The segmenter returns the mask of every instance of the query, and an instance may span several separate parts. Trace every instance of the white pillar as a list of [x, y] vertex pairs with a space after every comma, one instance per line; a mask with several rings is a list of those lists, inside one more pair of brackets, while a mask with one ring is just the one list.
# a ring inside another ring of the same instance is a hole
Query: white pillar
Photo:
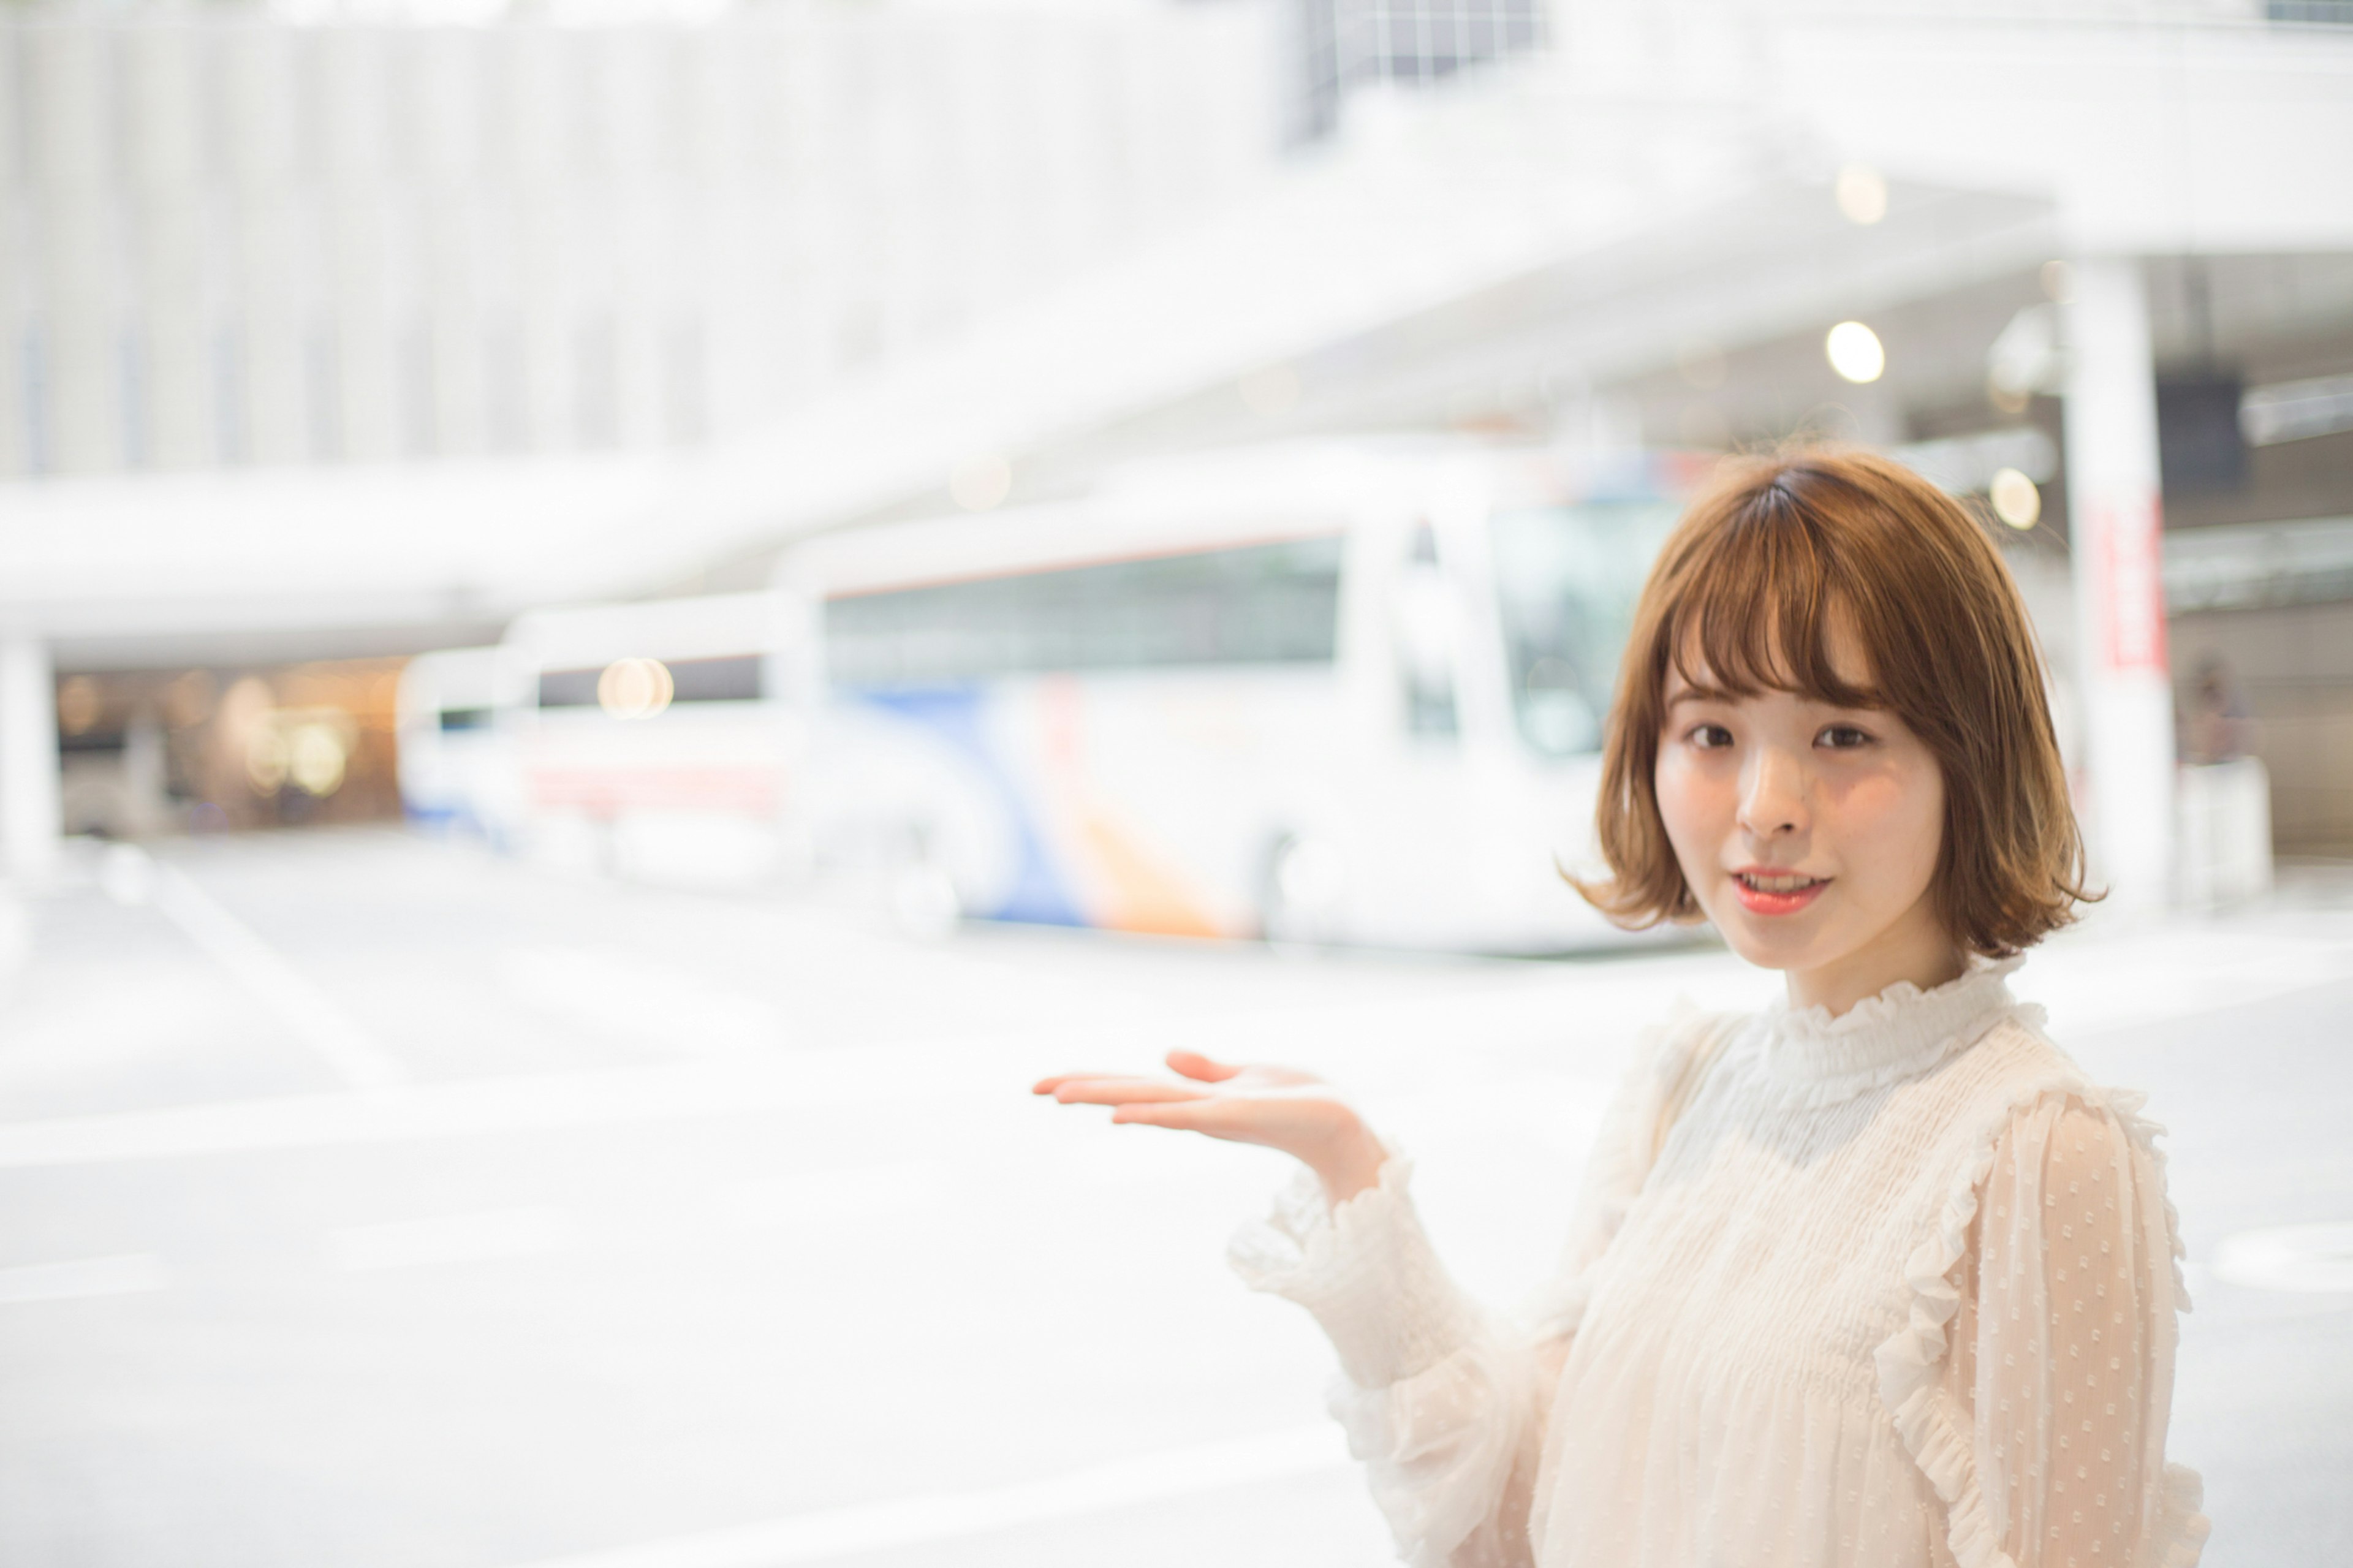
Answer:
[[53, 673], [47, 646], [38, 638], [16, 633], [0, 634], [0, 870], [16, 882], [38, 882], [50, 869], [58, 858], [61, 835], [58, 753]]
[[2094, 883], [2110, 888], [2110, 907], [2143, 912], [2162, 908], [2169, 898], [2174, 844], [2175, 742], [2161, 574], [2161, 520], [2155, 379], [2144, 284], [2139, 263], [2132, 258], [2101, 258], [2078, 261], [2072, 267], [2073, 298], [2066, 309], [2065, 453], [2076, 614], [2078, 679], [2084, 713], [2089, 837]]

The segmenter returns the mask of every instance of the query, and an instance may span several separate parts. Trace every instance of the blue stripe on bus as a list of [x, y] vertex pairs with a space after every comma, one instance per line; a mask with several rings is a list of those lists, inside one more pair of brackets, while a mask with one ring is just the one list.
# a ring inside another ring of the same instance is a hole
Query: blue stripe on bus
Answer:
[[928, 729], [974, 763], [988, 783], [1014, 831], [1017, 871], [1006, 897], [990, 910], [972, 911], [981, 918], [1018, 922], [1074, 926], [1090, 924], [1053, 868], [1036, 820], [1018, 785], [987, 742], [980, 721], [981, 689], [967, 686], [855, 690], [849, 696]]

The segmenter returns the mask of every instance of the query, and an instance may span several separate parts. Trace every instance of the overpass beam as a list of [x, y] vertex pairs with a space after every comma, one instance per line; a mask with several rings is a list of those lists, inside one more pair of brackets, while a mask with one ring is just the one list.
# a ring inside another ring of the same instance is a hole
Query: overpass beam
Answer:
[[2161, 502], [2154, 366], [2143, 273], [2135, 258], [2098, 257], [2075, 261], [2066, 314], [2065, 448], [2075, 610], [2078, 678], [2084, 722], [2087, 825], [2094, 883], [2109, 887], [2111, 906], [2140, 913], [2161, 909], [2169, 900], [2174, 851], [2175, 739], [2161, 571]]
[[19, 885], [43, 881], [56, 865], [61, 846], [60, 767], [52, 661], [47, 645], [36, 636], [0, 632], [0, 872]]

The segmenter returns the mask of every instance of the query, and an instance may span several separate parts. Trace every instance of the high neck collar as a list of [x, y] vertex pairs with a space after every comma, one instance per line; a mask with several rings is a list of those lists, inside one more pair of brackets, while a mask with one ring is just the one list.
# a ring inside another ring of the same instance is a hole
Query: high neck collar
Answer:
[[1856, 1093], [1916, 1075], [1979, 1037], [1996, 1019], [2018, 1007], [2004, 981], [2023, 961], [2016, 957], [1996, 962], [1977, 960], [1957, 979], [1926, 991], [1911, 982], [1897, 983], [1833, 1018], [1822, 1005], [1794, 1010], [1784, 1000], [1767, 1010], [1763, 1047], [1766, 1063], [1775, 1077], [1832, 1095]]

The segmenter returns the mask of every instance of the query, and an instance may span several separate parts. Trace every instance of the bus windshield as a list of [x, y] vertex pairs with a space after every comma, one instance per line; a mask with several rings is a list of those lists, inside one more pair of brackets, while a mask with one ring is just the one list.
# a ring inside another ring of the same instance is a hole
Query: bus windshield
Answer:
[[1596, 752], [1637, 595], [1653, 557], [1678, 513], [1672, 503], [1640, 500], [1501, 511], [1490, 521], [1494, 563], [1517, 728], [1528, 747], [1545, 757], [1564, 758]]

